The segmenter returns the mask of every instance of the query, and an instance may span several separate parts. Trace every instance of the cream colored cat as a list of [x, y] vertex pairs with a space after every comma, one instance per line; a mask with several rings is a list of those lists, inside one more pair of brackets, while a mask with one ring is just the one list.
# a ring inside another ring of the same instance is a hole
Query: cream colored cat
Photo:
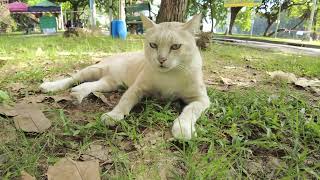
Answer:
[[116, 90], [119, 86], [124, 84], [129, 87], [113, 110], [102, 115], [101, 120], [110, 126], [117, 121], [123, 120], [125, 115], [128, 115], [133, 106], [144, 96], [155, 95], [159, 95], [170, 98], [180, 98], [188, 104], [183, 110], [180, 116], [174, 121], [172, 133], [175, 138], [190, 139], [195, 133], [195, 123], [202, 113], [210, 104], [205, 85], [203, 81], [202, 66], [202, 60], [194, 38], [194, 32], [199, 29], [201, 16], [196, 15], [188, 23], [168, 22], [156, 24], [142, 15], [143, 24], [146, 29], [145, 39], [144, 52], [138, 52], [122, 54], [108, 58], [102, 62], [88, 67], [80, 71], [71, 77], [51, 82], [45, 82], [39, 86], [44, 92], [64, 90], [77, 83], [83, 83], [71, 89], [72, 96], [76, 97], [79, 102], [90, 93], [95, 91], [106, 92]]

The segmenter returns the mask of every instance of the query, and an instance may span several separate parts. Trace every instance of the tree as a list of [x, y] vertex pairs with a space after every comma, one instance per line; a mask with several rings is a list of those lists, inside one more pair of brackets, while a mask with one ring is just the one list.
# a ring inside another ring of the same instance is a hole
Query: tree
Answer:
[[[206, 20], [205, 17], [209, 16], [211, 20], [212, 24], [211, 31], [213, 31], [214, 27], [218, 25], [224, 25], [225, 20], [226, 16], [226, 9], [224, 6], [224, 1], [222, 0], [209, 0], [205, 1], [201, 0], [189, 0], [188, 4], [187, 13], [185, 13], [189, 16], [193, 16], [193, 15], [201, 13], [202, 14], [202, 18]], [[214, 22], [215, 19], [215, 24]]]
[[231, 7], [231, 17], [229, 27], [225, 33], [226, 34], [232, 35], [232, 29], [237, 16], [239, 12], [242, 8], [243, 7]]
[[[279, 13], [279, 9], [281, 9], [280, 13], [288, 10], [296, 6], [302, 6], [307, 5], [309, 1], [307, 0], [283, 0], [282, 3], [278, 0], [262, 0], [262, 4], [257, 8], [257, 13], [266, 18], [267, 22], [267, 26], [263, 34], [263, 36], [270, 36], [274, 34], [275, 32], [268, 33], [268, 32], [271, 27], [276, 21], [278, 18]], [[297, 25], [289, 29], [293, 29], [303, 22], [308, 16], [308, 12], [306, 10], [303, 14], [299, 14], [302, 15], [299, 17], [301, 20]], [[280, 31], [284, 31], [286, 29], [279, 29], [278, 32]]]
[[246, 8], [243, 12], [241, 11], [238, 13], [237, 18], [235, 21], [236, 25], [238, 25], [239, 26], [241, 30], [245, 31], [249, 31], [251, 28], [251, 16], [252, 8]]
[[162, 0], [160, 5], [160, 9], [157, 17], [156, 20], [157, 23], [166, 22], [170, 22], [174, 21], [179, 22], [183, 22], [185, 21], [185, 17], [187, 6], [188, 0]]

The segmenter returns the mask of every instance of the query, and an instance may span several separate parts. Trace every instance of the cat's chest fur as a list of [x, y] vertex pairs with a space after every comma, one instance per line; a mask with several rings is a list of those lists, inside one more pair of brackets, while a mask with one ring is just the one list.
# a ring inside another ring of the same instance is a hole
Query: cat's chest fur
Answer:
[[189, 73], [183, 72], [174, 72], [176, 71], [165, 73], [161, 73], [149, 71], [145, 71], [142, 75], [144, 78], [149, 87], [148, 94], [155, 96], [159, 98], [169, 98], [171, 99], [189, 97], [187, 96], [192, 96], [197, 93], [198, 89], [197, 87], [198, 87], [197, 75], [190, 72]]

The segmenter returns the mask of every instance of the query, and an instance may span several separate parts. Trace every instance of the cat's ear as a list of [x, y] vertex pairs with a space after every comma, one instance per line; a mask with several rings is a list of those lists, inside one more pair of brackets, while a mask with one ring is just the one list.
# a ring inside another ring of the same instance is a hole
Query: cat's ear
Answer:
[[153, 28], [156, 24], [151, 20], [142, 14], [140, 14], [140, 15], [144, 28], [147, 29]]
[[195, 33], [198, 31], [199, 31], [200, 27], [201, 20], [202, 18], [201, 14], [196, 14], [198, 15], [194, 15], [193, 18], [183, 25], [183, 29], [188, 31], [194, 34]]

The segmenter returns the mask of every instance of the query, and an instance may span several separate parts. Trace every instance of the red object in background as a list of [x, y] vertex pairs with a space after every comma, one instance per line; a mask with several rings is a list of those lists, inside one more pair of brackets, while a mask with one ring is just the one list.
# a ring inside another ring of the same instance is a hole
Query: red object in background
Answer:
[[9, 4], [8, 3], [8, 8], [10, 12], [27, 12], [28, 10], [28, 5], [24, 3], [20, 2], [14, 2]]

